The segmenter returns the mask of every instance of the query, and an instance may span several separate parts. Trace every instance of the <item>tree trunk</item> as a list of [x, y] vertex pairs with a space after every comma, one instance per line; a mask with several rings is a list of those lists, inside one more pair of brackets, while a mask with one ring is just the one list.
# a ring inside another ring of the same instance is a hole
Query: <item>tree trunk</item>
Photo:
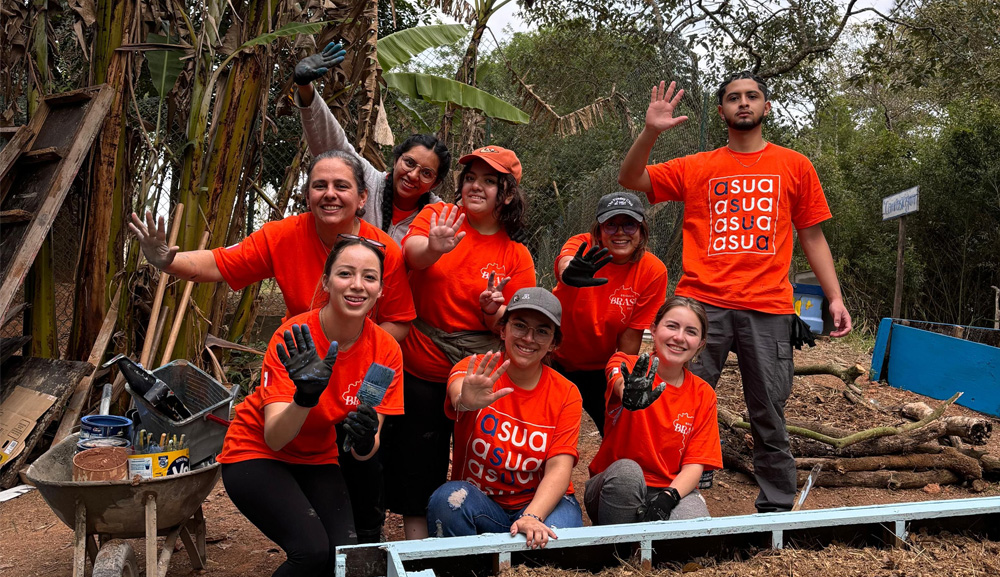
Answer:
[[[826, 472], [820, 474], [815, 480], [814, 486], [823, 487], [864, 487], [896, 490], [901, 489], [915, 489], [922, 488], [930, 484], [944, 485], [949, 484], [957, 484], [963, 481], [961, 477], [948, 470], [932, 470], [923, 472], [879, 471], [850, 472], [841, 474]], [[801, 486], [809, 475], [809, 471], [798, 471], [797, 476], [797, 483]]]
[[982, 478], [983, 470], [979, 462], [958, 452], [951, 447], [937, 455], [919, 454], [895, 455], [884, 455], [854, 458], [796, 458], [796, 468], [809, 470], [817, 464], [821, 464], [824, 471], [849, 472], [892, 470], [947, 469], [959, 475], [966, 480]]

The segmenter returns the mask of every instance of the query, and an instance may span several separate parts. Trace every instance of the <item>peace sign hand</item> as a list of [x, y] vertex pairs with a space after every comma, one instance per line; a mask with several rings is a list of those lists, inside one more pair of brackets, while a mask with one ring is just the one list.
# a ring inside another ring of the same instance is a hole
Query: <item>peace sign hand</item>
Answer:
[[621, 363], [621, 373], [624, 380], [624, 387], [622, 393], [622, 404], [625, 409], [632, 411], [642, 410], [648, 407], [657, 400], [665, 388], [666, 384], [661, 382], [655, 390], [650, 388], [655, 379], [659, 359], [654, 357], [651, 364], [649, 353], [643, 353], [638, 359], [631, 374], [625, 363]]
[[488, 279], [488, 284], [487, 289], [480, 294], [479, 301], [482, 312], [486, 315], [495, 315], [504, 303], [505, 299], [502, 291], [511, 279], [511, 277], [504, 277], [499, 284], [494, 285], [495, 277], [495, 272], [490, 272]]
[[439, 254], [449, 253], [467, 233], [459, 231], [465, 219], [465, 214], [460, 212], [460, 208], [455, 205], [446, 205], [439, 216], [431, 213], [428, 235], [428, 245], [431, 250]]
[[477, 367], [477, 354], [471, 357], [462, 383], [458, 406], [459, 410], [477, 410], [487, 407], [495, 401], [513, 392], [513, 388], [509, 387], [494, 392], [493, 389], [495, 384], [508, 368], [510, 361], [506, 360], [497, 368], [497, 364], [502, 354], [489, 351], [483, 355]]
[[679, 104], [684, 93], [682, 88], [675, 93], [676, 82], [672, 81], [665, 90], [665, 81], [661, 81], [658, 86], [653, 86], [650, 103], [646, 113], [645, 123], [646, 127], [659, 133], [679, 125], [688, 120], [687, 116], [674, 117], [674, 113]]
[[147, 211], [145, 215], [146, 221], [145, 225], [137, 214], [133, 211], [128, 227], [136, 237], [147, 261], [159, 270], [163, 270], [171, 264], [179, 250], [179, 246], [169, 247], [167, 243], [166, 227], [164, 218], [160, 217], [157, 223], [151, 212]]

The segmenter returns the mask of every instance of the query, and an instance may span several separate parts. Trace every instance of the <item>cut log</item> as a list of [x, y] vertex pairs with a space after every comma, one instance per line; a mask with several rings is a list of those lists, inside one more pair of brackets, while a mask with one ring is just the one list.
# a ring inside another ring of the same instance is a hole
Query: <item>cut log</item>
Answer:
[[[993, 427], [992, 423], [986, 419], [962, 416], [948, 416], [941, 419], [947, 426], [946, 435], [959, 437], [963, 441], [972, 445], [984, 445], [990, 439]], [[926, 403], [918, 402], [905, 404], [901, 410], [903, 416], [915, 420], [921, 419], [934, 411]]]
[[[898, 489], [915, 489], [924, 487], [930, 484], [944, 485], [962, 483], [961, 477], [949, 470], [932, 470], [921, 472], [884, 471], [868, 471], [843, 473], [823, 472], [815, 479], [815, 486], [822, 487], [860, 487]], [[797, 483], [801, 485], [808, 476], [809, 471], [797, 471]]]
[[824, 374], [839, 377], [846, 385], [851, 385], [858, 377], [867, 372], [865, 368], [858, 363], [853, 366], [848, 368], [843, 368], [830, 363], [823, 365], [806, 365], [794, 367], [794, 374], [802, 376], [811, 375], [820, 375]]
[[920, 447], [939, 438], [944, 432], [946, 425], [940, 421], [934, 421], [921, 428], [894, 435], [880, 437], [838, 449], [818, 441], [793, 435], [789, 437], [793, 455], [804, 457], [821, 457], [825, 456], [848, 457], [858, 457], [882, 455], [902, 454], [914, 452]]
[[796, 468], [808, 470], [818, 464], [822, 466], [824, 471], [835, 471], [841, 473], [850, 472], [894, 470], [947, 469], [961, 476], [963, 480], [982, 479], [983, 471], [979, 461], [961, 454], [953, 448], [947, 448], [938, 455], [919, 454], [897, 455], [887, 455], [853, 458], [796, 458]]
[[991, 454], [988, 454], [983, 456], [980, 460], [985, 475], [993, 477], [1000, 476], [1000, 458]]

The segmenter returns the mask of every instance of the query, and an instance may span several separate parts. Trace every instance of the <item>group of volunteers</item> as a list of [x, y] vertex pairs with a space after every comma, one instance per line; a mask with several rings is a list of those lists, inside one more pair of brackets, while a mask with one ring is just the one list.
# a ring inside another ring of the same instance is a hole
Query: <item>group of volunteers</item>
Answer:
[[[520, 239], [528, 208], [521, 186], [522, 167], [514, 151], [488, 145], [460, 158], [455, 203], [445, 202], [432, 192], [448, 175], [453, 160], [446, 146], [432, 135], [414, 134], [394, 148], [392, 168], [384, 174], [361, 157], [311, 84], [345, 58], [341, 46], [333, 44], [295, 67], [296, 97], [312, 159], [304, 191], [308, 212], [266, 224], [233, 247], [181, 252], [166, 244], [165, 221], [133, 214], [131, 226], [149, 263], [180, 278], [201, 282], [225, 281], [234, 289], [274, 277], [286, 301], [286, 319], [269, 341], [259, 386], [238, 406], [219, 458], [226, 490], [238, 509], [288, 556], [273, 575], [310, 575], [333, 571], [335, 546], [379, 541], [387, 509], [403, 516], [406, 539], [500, 532], [525, 535], [528, 547], [544, 547], [558, 529], [583, 526], [581, 502], [595, 525], [708, 516], [699, 488], [722, 463], [714, 388], [729, 351], [737, 352], [752, 427], [759, 512], [790, 510], [796, 487], [783, 410], [792, 383], [792, 293], [787, 277], [793, 246], [793, 228], [826, 294], [839, 337], [851, 330], [821, 223], [831, 216], [814, 169], [804, 156], [763, 140], [760, 124], [770, 111], [766, 85], [748, 72], [729, 77], [718, 89], [719, 112], [729, 128], [729, 145], [713, 151], [645, 166], [657, 135], [687, 119], [674, 114], [684, 91], [654, 86], [644, 129], [624, 158], [618, 182], [655, 202], [684, 201], [683, 275], [669, 299], [666, 266], [648, 250], [649, 225], [641, 199], [629, 192], [612, 192], [599, 199], [591, 229], [569, 238], [553, 264], [558, 282], [552, 293], [536, 285], [534, 259]], [[584, 409], [603, 436], [580, 501], [571, 478]], [[374, 407], [358, 399], [369, 370], [376, 364], [386, 369], [385, 393]], [[652, 332], [652, 352], [639, 355], [645, 330]]]

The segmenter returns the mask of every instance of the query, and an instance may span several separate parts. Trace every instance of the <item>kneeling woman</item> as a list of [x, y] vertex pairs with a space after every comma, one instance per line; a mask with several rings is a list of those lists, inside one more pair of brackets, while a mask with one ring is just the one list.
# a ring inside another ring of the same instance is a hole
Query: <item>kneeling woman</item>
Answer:
[[693, 299], [671, 296], [658, 311], [652, 328], [654, 353], [651, 363], [648, 353], [638, 356], [616, 353], [608, 362], [607, 408], [604, 440], [589, 468], [592, 478], [587, 482], [584, 502], [591, 520], [600, 525], [672, 519], [685, 519], [709, 516], [705, 501], [696, 490], [702, 471], [721, 468], [722, 461], [715, 392], [706, 382], [689, 371], [686, 365], [704, 348], [708, 321], [703, 307]]
[[[287, 560], [273, 574], [277, 576], [334, 574], [335, 546], [355, 543], [351, 505], [338, 462], [340, 450], [334, 425], [343, 422], [347, 434], [340, 444], [358, 459], [367, 459], [377, 451], [382, 415], [403, 413], [401, 349], [394, 339], [366, 316], [382, 292], [383, 253], [373, 242], [359, 237], [341, 238], [327, 258], [321, 283], [330, 298], [324, 307], [291, 318], [273, 335], [264, 360], [260, 385], [238, 408], [220, 456], [224, 485], [233, 503], [259, 529], [286, 552]], [[384, 397], [376, 409], [356, 402], [358, 389], [373, 362], [394, 370]]]
[[525, 534], [528, 547], [544, 547], [550, 538], [556, 538], [555, 528], [582, 527], [582, 513], [574, 495], [570, 475], [578, 457], [577, 446], [583, 404], [577, 387], [542, 362], [560, 343], [561, 304], [554, 295], [540, 287], [517, 290], [499, 321], [503, 352], [470, 357], [455, 366], [449, 379], [445, 411], [455, 422], [452, 480], [436, 490], [429, 500], [427, 518], [429, 535], [441, 537], [504, 532]]

